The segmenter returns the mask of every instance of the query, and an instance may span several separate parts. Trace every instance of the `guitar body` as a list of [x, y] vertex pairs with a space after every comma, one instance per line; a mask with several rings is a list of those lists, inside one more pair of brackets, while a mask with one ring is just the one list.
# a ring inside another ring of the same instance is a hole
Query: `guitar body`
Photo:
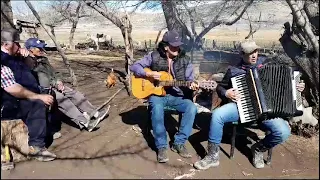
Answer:
[[[166, 93], [163, 86], [156, 86], [154, 85], [155, 81], [153, 78], [147, 78], [149, 77], [144, 78], [140, 78], [138, 77], [132, 76], [131, 80], [132, 88], [132, 93], [135, 97], [139, 99], [143, 99], [147, 98], [151, 95], [165, 96], [167, 94]], [[161, 81], [172, 81], [173, 79], [172, 74], [171, 76], [168, 72], [162, 71], [158, 72], [161, 73], [160, 80]], [[152, 70], [148, 68], [144, 68], [145, 72], [149, 72], [152, 71]]]

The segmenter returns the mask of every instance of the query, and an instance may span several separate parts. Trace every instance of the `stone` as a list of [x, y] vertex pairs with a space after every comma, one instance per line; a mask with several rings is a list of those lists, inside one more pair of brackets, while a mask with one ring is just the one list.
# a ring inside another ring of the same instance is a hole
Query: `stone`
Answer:
[[317, 125], [318, 124], [318, 120], [313, 116], [312, 111], [312, 107], [308, 107], [303, 109], [303, 115], [301, 116], [294, 117], [290, 120], [293, 122], [297, 122], [301, 120], [302, 122], [302, 124], [309, 124], [313, 126]]
[[27, 154], [29, 153], [28, 136], [28, 129], [27, 127], [21, 119], [16, 119], [18, 120], [2, 120], [1, 123], [1, 162], [5, 162], [5, 149], [4, 145], [8, 145], [13, 159], [12, 160], [13, 162], [17, 162], [22, 161], [27, 159]]

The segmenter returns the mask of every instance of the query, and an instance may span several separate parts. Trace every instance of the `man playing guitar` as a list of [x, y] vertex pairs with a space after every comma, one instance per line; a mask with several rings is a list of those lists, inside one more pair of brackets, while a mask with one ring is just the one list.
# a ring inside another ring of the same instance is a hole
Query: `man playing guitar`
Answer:
[[[166, 96], [161, 96], [151, 95], [148, 99], [151, 109], [151, 117], [153, 132], [155, 140], [155, 144], [158, 151], [157, 154], [157, 160], [161, 163], [167, 162], [169, 159], [167, 155], [167, 136], [164, 124], [164, 107], [171, 107], [182, 113], [182, 117], [179, 129], [174, 138], [174, 141], [171, 150], [178, 153], [181, 156], [187, 158], [191, 158], [191, 154], [186, 150], [185, 143], [191, 133], [195, 116], [197, 113], [197, 109], [193, 102], [186, 96], [192, 94], [192, 90], [196, 90], [199, 86], [195, 83], [191, 83], [190, 88], [176, 87], [166, 87]], [[185, 81], [193, 81], [194, 75], [191, 59], [179, 48], [184, 43], [182, 43], [178, 33], [174, 31], [169, 31], [164, 34], [162, 41], [158, 45], [157, 50], [145, 56], [140, 60], [134, 63], [129, 69], [138, 77], [160, 79], [160, 75], [159, 71], [165, 71], [173, 76], [174, 80]], [[149, 68], [153, 71], [147, 72], [143, 68]]]

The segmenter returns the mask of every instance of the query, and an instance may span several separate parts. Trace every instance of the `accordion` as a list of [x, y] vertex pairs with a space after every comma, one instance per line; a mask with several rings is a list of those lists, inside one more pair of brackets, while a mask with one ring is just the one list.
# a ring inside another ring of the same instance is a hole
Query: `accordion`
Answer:
[[268, 64], [259, 69], [256, 68], [247, 70], [246, 73], [235, 77], [231, 78], [232, 86], [239, 91], [240, 98], [237, 104], [241, 123], [244, 123], [257, 120], [262, 120], [279, 117], [283, 118], [297, 116], [303, 114], [302, 109], [302, 102], [301, 93], [296, 88], [296, 84], [300, 82], [301, 73], [288, 66], [284, 65]]

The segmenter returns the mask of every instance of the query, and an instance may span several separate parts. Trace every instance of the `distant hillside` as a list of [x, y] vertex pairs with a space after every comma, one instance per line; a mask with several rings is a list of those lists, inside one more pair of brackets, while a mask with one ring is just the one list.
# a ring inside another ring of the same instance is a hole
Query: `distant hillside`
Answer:
[[[270, 1], [265, 2], [257, 2], [252, 5], [247, 11], [250, 17], [254, 20], [258, 20], [259, 15], [261, 11], [261, 21], [269, 21], [262, 24], [261, 29], [278, 29], [282, 26], [285, 21], [291, 21], [292, 17], [290, 13], [290, 8], [287, 6], [285, 1]], [[134, 28], [141, 29], [148, 29], [157, 30], [161, 29], [166, 26], [165, 19], [163, 13], [135, 13], [131, 15], [131, 20]], [[95, 18], [85, 18], [81, 19], [79, 23], [79, 27], [92, 27], [102, 28], [108, 26], [113, 26], [111, 22], [110, 22], [99, 14], [95, 14]], [[218, 11], [220, 7], [219, 2], [214, 4], [209, 4], [198, 7], [199, 10], [197, 11], [201, 17], [205, 17], [205, 21], [208, 22], [211, 20]], [[248, 21], [241, 19], [233, 26], [235, 27], [247, 29], [248, 27]], [[18, 17], [14, 15], [15, 18], [27, 20], [33, 19], [35, 18], [31, 15], [23, 17], [22, 16]], [[62, 23], [61, 28], [70, 27], [70, 24], [67, 22], [63, 24]], [[43, 14], [48, 14], [48, 11]], [[246, 18], [246, 15], [243, 16]], [[200, 26], [197, 28], [201, 28]]]
[[[286, 2], [282, 1], [275, 1], [271, 2], [262, 2], [256, 3], [247, 9], [248, 14], [252, 20], [258, 20], [259, 15], [261, 11], [261, 20], [266, 22], [262, 23], [261, 29], [278, 29], [287, 21], [291, 21], [292, 17], [290, 13], [290, 8], [286, 4]], [[166, 26], [165, 19], [163, 13], [150, 13], [146, 14], [142, 13], [136, 13], [131, 16], [131, 20], [134, 28], [138, 28], [138, 29], [142, 28], [158, 30]], [[217, 4], [209, 4], [199, 8], [198, 12], [202, 15], [204, 15], [200, 17], [206, 17], [204, 21], [210, 22], [210, 21], [218, 11], [219, 6], [217, 2]], [[80, 22], [81, 25], [89, 24], [96, 25], [100, 27], [111, 25], [111, 23], [101, 16], [96, 17], [98, 18], [92, 19], [82, 19]], [[245, 29], [249, 28], [247, 20], [241, 19], [233, 26], [237, 26], [239, 28], [245, 28]], [[247, 19], [246, 15], [242, 16]], [[190, 22], [187, 20], [187, 25]], [[197, 28], [201, 28], [199, 25]]]

